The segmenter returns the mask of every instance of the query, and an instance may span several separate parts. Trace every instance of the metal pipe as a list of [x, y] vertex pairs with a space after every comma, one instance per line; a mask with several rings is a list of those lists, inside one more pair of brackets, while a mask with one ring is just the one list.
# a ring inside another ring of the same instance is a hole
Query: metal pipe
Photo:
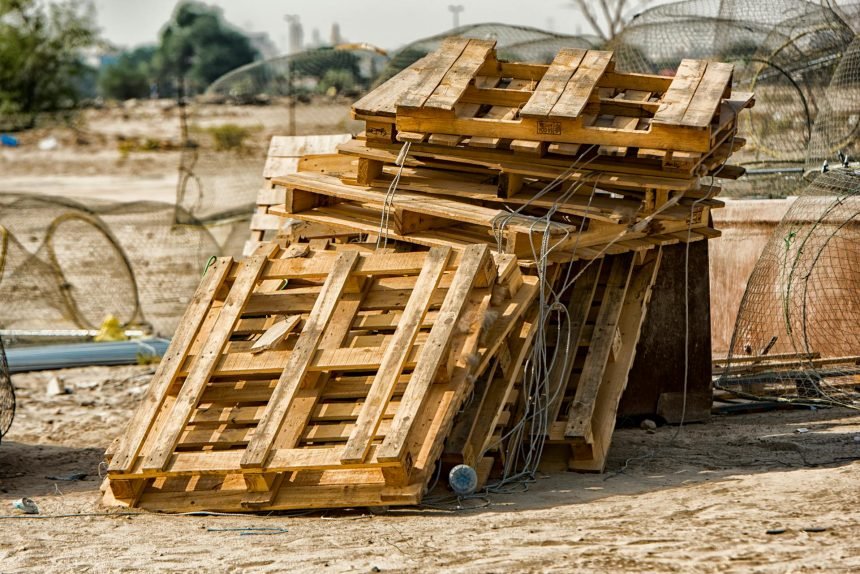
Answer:
[[7, 360], [10, 373], [89, 366], [103, 366], [137, 364], [142, 359], [152, 359], [163, 356], [169, 346], [169, 340], [157, 338], [116, 342], [86, 343], [25, 347], [6, 349]]
[[[25, 329], [0, 329], [0, 337], [5, 337], [10, 339], [19, 338], [52, 338], [57, 337], [61, 338], [92, 337], [98, 335], [100, 331], [96, 329], [64, 329], [41, 330], [33, 329], [29, 330]], [[124, 335], [130, 338], [141, 337], [146, 334], [143, 330], [137, 329], [124, 330]]]
[[788, 167], [784, 168], [772, 168], [746, 169], [746, 175], [763, 175], [767, 174], [790, 173], [802, 173], [806, 170], [802, 167]]

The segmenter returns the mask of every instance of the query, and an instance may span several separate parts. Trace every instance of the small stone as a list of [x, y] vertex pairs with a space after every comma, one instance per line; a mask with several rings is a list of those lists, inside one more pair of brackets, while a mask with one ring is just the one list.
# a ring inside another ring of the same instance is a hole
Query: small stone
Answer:
[[644, 430], [652, 431], [656, 430], [657, 426], [657, 424], [652, 420], [648, 419], [644, 419], [640, 424], [640, 428]]
[[61, 377], [56, 377], [56, 376], [51, 378], [47, 384], [46, 391], [47, 396], [56, 396], [63, 395], [69, 393], [65, 387], [64, 382]]
[[766, 531], [766, 534], [771, 535], [775, 535], [782, 534], [786, 532], [786, 528], [773, 528], [775, 529], [770, 529]]
[[381, 569], [379, 567], [375, 566], [370, 570], [375, 573], [381, 572]]

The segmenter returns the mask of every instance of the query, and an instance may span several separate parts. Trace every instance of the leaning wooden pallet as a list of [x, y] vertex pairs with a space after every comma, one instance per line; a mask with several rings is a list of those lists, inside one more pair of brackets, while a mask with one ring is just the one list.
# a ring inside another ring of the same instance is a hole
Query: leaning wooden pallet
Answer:
[[141, 408], [109, 455], [105, 502], [166, 511], [276, 509], [418, 503], [458, 408], [536, 295], [535, 278], [522, 277], [513, 258], [503, 258], [496, 264], [485, 246], [471, 246], [459, 254], [445, 247], [412, 253], [377, 253], [356, 249], [320, 251], [296, 244], [281, 252], [275, 244], [266, 244], [242, 263], [221, 258], [208, 270], [156, 374]]
[[548, 428], [531, 429], [532, 433], [545, 434], [548, 444], [568, 444], [568, 467], [572, 470], [595, 472], [603, 472], [616, 420], [616, 414], [635, 355], [652, 288], [660, 266], [662, 253], [659, 249], [642, 256], [631, 253], [612, 256], [590, 264], [570, 291], [567, 303], [568, 322], [561, 328], [557, 341], [567, 341], [569, 352], [563, 353], [556, 349], [556, 362], [549, 374], [550, 399], [547, 416]]

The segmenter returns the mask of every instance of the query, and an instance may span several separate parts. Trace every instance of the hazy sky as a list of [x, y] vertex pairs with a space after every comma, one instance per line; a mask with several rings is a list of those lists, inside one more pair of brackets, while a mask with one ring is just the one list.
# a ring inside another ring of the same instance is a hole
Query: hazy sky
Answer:
[[[287, 38], [286, 14], [298, 14], [304, 27], [305, 40], [310, 41], [313, 28], [318, 28], [323, 39], [328, 40], [333, 21], [339, 22], [342, 36], [349, 41], [365, 41], [387, 49], [396, 48], [413, 40], [442, 32], [452, 27], [452, 14], [447, 10], [450, 3], [459, 3], [465, 7], [460, 16], [460, 23], [496, 22], [531, 26], [565, 33], [590, 32], [578, 13], [567, 7], [572, 4], [566, 0], [462, 0], [438, 2], [431, 0], [207, 0], [223, 9], [226, 20], [251, 32], [267, 32], [279, 49], [285, 49]], [[159, 30], [172, 13], [177, 0], [95, 0], [99, 23], [106, 38], [119, 46], [128, 47], [155, 41]]]

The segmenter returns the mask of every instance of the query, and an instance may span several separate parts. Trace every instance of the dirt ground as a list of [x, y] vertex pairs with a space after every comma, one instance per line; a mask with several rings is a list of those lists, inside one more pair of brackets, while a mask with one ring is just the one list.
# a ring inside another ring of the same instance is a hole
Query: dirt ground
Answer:
[[[461, 511], [449, 500], [437, 500], [433, 506], [373, 513], [364, 509], [269, 516], [178, 516], [126, 513], [100, 507], [100, 455], [136, 407], [151, 374], [151, 367], [105, 367], [14, 375], [19, 407], [12, 429], [0, 446], [0, 572], [124, 572], [147, 571], [292, 572], [421, 572], [434, 570], [458, 572], [857, 572], [860, 568], [860, 414], [846, 409], [799, 410], [717, 417], [707, 424], [658, 428], [654, 434], [637, 428], [616, 431], [606, 475], [583, 475], [563, 472], [540, 477], [527, 491], [464, 501]], [[22, 517], [11, 508], [11, 501], [26, 496], [36, 501], [44, 518]], [[54, 376], [62, 377], [69, 394], [47, 396], [47, 382]], [[57, 517], [53, 515], [104, 512], [108, 516]], [[57, 480], [86, 472], [84, 481]]]
[[[151, 200], [171, 203], [176, 200], [177, 169], [180, 161], [179, 145], [181, 141], [178, 107], [169, 99], [113, 104], [104, 108], [83, 110], [71, 123], [55, 118], [43, 118], [35, 129], [15, 134], [20, 144], [17, 148], [0, 147], [0, 192], [48, 194], [76, 198], [126, 201]], [[228, 125], [239, 126], [247, 130], [248, 135], [243, 144], [245, 153], [224, 163], [224, 156], [217, 156], [217, 162], [197, 166], [197, 173], [204, 179], [217, 176], [222, 178], [237, 170], [251, 172], [254, 178], [260, 178], [268, 144], [272, 135], [292, 134], [288, 107], [277, 101], [268, 106], [253, 106], [194, 104], [188, 108], [190, 138], [201, 146], [201, 158], [214, 157], [211, 130]], [[339, 100], [323, 100], [297, 106], [295, 132], [299, 135], [358, 131], [360, 124], [350, 118], [348, 102]], [[56, 139], [56, 148], [48, 150], [39, 149], [38, 144], [48, 138]]]

